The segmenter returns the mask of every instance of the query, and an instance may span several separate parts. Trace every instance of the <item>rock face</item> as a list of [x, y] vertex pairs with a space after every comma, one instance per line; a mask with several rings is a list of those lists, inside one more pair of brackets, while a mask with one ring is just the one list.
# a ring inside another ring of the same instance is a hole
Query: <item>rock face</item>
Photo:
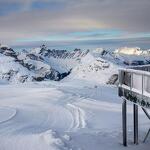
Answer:
[[33, 53], [40, 54], [41, 56], [50, 58], [51, 57], [56, 58], [67, 59], [65, 58], [72, 59], [81, 58], [85, 56], [89, 51], [90, 50], [88, 50], [84, 52], [83, 52], [79, 49], [75, 49], [74, 51], [70, 51], [70, 52], [66, 50], [58, 50], [52, 49], [54, 50], [46, 49], [48, 48], [44, 45], [42, 45], [40, 50], [38, 51], [34, 50], [36, 51], [33, 50]]
[[0, 49], [0, 53], [5, 55], [8, 56], [12, 57], [17, 58], [17, 54], [15, 53], [13, 49], [5, 47], [1, 47]]

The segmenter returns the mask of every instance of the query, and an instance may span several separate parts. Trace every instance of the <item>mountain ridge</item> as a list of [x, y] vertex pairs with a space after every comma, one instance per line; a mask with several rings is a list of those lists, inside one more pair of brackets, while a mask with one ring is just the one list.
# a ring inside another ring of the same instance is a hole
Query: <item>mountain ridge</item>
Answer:
[[[62, 50], [57, 50], [53, 49], [53, 50], [48, 49], [44, 44], [40, 48], [36, 48], [29, 51], [24, 50], [17, 52], [7, 46], [2, 46], [1, 44], [0, 49], [0, 79], [5, 80], [9, 82], [22, 83], [26, 82], [39, 81], [49, 80], [60, 81], [66, 77], [72, 80], [78, 78], [88, 80], [94, 80], [101, 83], [110, 83], [110, 77], [117, 79], [118, 69], [120, 67], [126, 67], [131, 65], [150, 64], [150, 58], [148, 54], [137, 55], [129, 55], [123, 54], [123, 49], [116, 51], [111, 51], [105, 50], [101, 48], [97, 50], [93, 51], [88, 51], [90, 50], [83, 51], [80, 49], [76, 49], [72, 51]], [[136, 51], [133, 49], [132, 47], [132, 51]], [[121, 54], [119, 53], [121, 50]], [[127, 48], [124, 49], [127, 50]], [[139, 48], [138, 51], [139, 53]]]

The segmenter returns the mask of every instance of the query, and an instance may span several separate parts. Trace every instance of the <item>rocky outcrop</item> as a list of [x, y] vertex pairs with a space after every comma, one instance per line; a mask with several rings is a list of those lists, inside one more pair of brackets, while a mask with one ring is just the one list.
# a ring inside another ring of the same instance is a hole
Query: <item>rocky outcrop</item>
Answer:
[[113, 74], [110, 78], [107, 83], [108, 84], [112, 85], [117, 84], [118, 78], [118, 74]]
[[0, 49], [0, 53], [5, 55], [8, 56], [12, 57], [16, 59], [17, 58], [17, 54], [13, 49], [5, 47], [1, 47]]
[[48, 58], [52, 57], [54, 58], [58, 58], [67, 59], [65, 58], [72, 59], [81, 58], [85, 56], [89, 51], [90, 50], [88, 50], [84, 52], [80, 50], [82, 49], [76, 49], [73, 51], [62, 50], [58, 50], [52, 49], [54, 50], [49, 49], [44, 45], [42, 45], [40, 50], [37, 52], [35, 49], [35, 51], [33, 50], [32, 52], [40, 55], [44, 57], [48, 57]]

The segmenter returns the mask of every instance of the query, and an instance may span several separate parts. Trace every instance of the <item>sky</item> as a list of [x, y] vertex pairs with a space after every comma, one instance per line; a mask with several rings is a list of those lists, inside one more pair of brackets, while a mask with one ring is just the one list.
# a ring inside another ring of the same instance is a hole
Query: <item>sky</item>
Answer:
[[104, 47], [111, 48], [127, 46], [131, 47], [136, 46], [143, 48], [150, 48], [150, 0], [0, 0], [0, 43], [8, 45], [14, 47], [18, 48], [35, 47], [45, 44], [52, 48], [71, 49], [78, 48], [89, 49], [93, 49], [99, 47]]

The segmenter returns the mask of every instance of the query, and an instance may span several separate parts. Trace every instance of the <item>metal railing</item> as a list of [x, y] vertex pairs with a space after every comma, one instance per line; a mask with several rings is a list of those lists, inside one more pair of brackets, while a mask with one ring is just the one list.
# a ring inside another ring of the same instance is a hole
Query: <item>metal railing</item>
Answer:
[[[150, 66], [148, 65], [146, 66], [142, 66], [134, 67], [127, 69], [120, 69], [119, 72], [119, 96], [122, 97], [123, 97], [122, 110], [122, 122], [123, 140], [123, 145], [126, 146], [127, 146], [127, 101], [125, 100], [128, 100], [132, 102], [133, 104], [133, 114], [134, 140], [134, 144], [138, 144], [138, 106], [139, 104], [142, 108], [147, 117], [150, 119], [150, 115], [149, 114], [145, 108], [146, 108], [150, 109]], [[144, 140], [144, 142], [145, 142], [150, 132], [150, 129], [149, 129]]]
[[127, 69], [120, 69], [119, 72], [119, 96], [124, 97], [128, 100], [129, 100], [142, 106], [148, 108], [150, 108], [150, 66], [146, 65], [148, 66], [140, 66]]
[[141, 66], [136, 66], [130, 68], [136, 70], [146, 71], [150, 72], [150, 65], [139, 65]]

